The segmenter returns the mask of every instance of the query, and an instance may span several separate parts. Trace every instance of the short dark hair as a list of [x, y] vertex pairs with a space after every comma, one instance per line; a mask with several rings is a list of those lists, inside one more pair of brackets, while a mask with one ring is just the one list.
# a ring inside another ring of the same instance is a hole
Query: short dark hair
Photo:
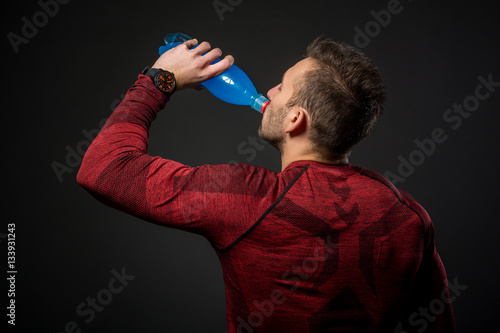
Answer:
[[310, 44], [307, 49], [306, 57], [314, 60], [317, 66], [305, 73], [303, 79], [298, 82], [288, 106], [301, 106], [307, 110], [311, 118], [311, 134], [310, 138], [316, 150], [324, 155], [331, 157], [349, 154], [356, 144], [365, 139], [383, 111], [383, 104], [385, 100], [385, 90], [382, 78], [378, 70], [365, 55], [351, 47], [342, 45], [329, 39], [319, 37]]

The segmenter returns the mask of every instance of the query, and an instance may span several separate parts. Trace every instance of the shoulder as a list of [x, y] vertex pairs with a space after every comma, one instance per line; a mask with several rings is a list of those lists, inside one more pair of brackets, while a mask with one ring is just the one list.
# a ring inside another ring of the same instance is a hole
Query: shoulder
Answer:
[[370, 179], [383, 188], [385, 187], [389, 194], [393, 194], [396, 199], [409, 208], [417, 214], [422, 221], [422, 222], [426, 228], [430, 226], [431, 220], [427, 212], [413, 197], [410, 193], [402, 189], [398, 188], [393, 184], [384, 176], [374, 171], [370, 170], [357, 166], [353, 166], [353, 168], [361, 177], [365, 177]]
[[192, 173], [202, 173], [207, 175], [210, 177], [222, 180], [227, 180], [231, 179], [234, 181], [238, 181], [243, 182], [260, 180], [265, 179], [275, 179], [278, 177], [278, 173], [266, 168], [256, 166], [242, 163], [236, 163], [232, 164], [226, 164], [204, 165], [192, 169]]

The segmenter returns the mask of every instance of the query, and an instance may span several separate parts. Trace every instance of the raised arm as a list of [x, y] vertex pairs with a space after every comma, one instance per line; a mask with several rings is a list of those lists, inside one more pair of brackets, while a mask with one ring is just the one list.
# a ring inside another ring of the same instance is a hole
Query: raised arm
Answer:
[[[183, 222], [188, 223], [198, 219], [203, 207], [187, 202], [181, 203], [183, 197], [192, 201], [193, 193], [184, 193], [183, 188], [199, 178], [202, 179], [208, 171], [203, 168], [192, 168], [171, 160], [151, 156], [146, 153], [150, 126], [159, 111], [164, 108], [169, 98], [156, 88], [149, 76], [139, 75], [138, 80], [129, 90], [121, 104], [117, 107], [87, 151], [77, 176], [77, 182], [98, 199], [106, 204], [153, 222], [163, 223], [171, 222], [174, 227]], [[229, 68], [234, 60], [230, 55], [226, 57], [218, 63], [211, 65], [214, 60], [221, 56], [221, 51], [217, 49], [210, 50], [210, 45], [204, 42], [193, 48], [198, 44], [196, 40], [190, 40], [163, 54], [152, 66], [173, 72], [177, 82], [177, 90], [195, 87], [200, 83], [217, 75]], [[193, 208], [189, 213], [183, 212], [181, 217], [172, 211], [181, 211], [175, 207], [185, 204]], [[167, 203], [171, 203], [169, 210], [164, 209]]]

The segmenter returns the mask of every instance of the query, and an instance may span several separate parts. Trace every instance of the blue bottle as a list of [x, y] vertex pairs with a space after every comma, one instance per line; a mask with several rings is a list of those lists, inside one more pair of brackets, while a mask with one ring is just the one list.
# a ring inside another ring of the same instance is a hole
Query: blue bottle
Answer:
[[[255, 110], [263, 113], [270, 102], [264, 95], [258, 93], [252, 82], [249, 78], [240, 68], [233, 64], [230, 68], [221, 74], [200, 84], [205, 87], [216, 97], [228, 103], [239, 105], [249, 105]], [[160, 55], [172, 48], [192, 38], [182, 33], [171, 33], [164, 38], [166, 45], [159, 47], [159, 53]], [[216, 63], [221, 60], [218, 59], [212, 63]]]

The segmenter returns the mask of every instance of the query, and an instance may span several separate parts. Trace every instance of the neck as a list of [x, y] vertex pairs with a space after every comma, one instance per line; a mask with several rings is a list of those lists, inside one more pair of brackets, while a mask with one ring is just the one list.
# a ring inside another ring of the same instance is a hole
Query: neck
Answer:
[[336, 165], [344, 165], [349, 163], [348, 158], [348, 154], [344, 155], [327, 158], [325, 158], [323, 154], [309, 150], [301, 150], [303, 151], [297, 149], [293, 150], [287, 149], [281, 149], [281, 157], [282, 171], [288, 167], [292, 163], [298, 161], [312, 161], [321, 163], [325, 164]]

